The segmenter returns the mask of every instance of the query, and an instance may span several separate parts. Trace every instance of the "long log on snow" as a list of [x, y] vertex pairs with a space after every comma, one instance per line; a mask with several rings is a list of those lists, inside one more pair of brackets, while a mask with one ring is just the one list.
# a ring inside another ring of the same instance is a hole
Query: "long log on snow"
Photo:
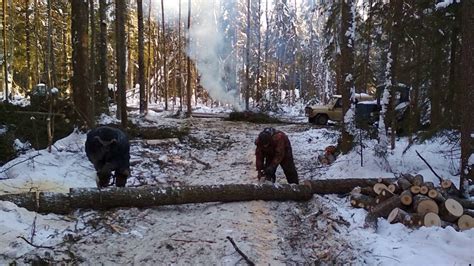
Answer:
[[349, 193], [353, 188], [358, 186], [363, 187], [372, 186], [377, 183], [377, 179], [331, 179], [327, 180], [320, 180], [306, 181], [301, 185], [293, 185], [279, 184], [278, 186], [268, 185], [241, 184], [169, 187], [110, 188], [99, 190], [94, 188], [80, 189], [71, 189], [69, 193], [35, 192], [15, 194], [0, 195], [0, 200], [10, 201], [29, 210], [44, 213], [54, 213], [63, 214], [78, 209], [108, 209], [120, 207], [146, 207], [194, 203], [217, 202], [226, 202], [260, 200], [286, 201], [290, 200], [301, 201], [309, 200], [313, 194], [342, 194]]
[[68, 213], [76, 209], [93, 209], [102, 210], [120, 207], [146, 207], [195, 203], [248, 201], [252, 200], [285, 201], [291, 200], [298, 201], [305, 201], [311, 199], [312, 193], [310, 185], [290, 185], [282, 184], [277, 186], [271, 185], [237, 184], [231, 184], [229, 185], [187, 186], [162, 188], [158, 187], [136, 188], [109, 188], [104, 190], [100, 190], [93, 188], [71, 189], [69, 193], [59, 193], [47, 192], [0, 195], [0, 200], [10, 201], [29, 210], [44, 213], [54, 213], [63, 214]]
[[[343, 194], [350, 193], [354, 187], [372, 187], [376, 184], [379, 183], [379, 179], [375, 178], [371, 179], [353, 178], [347, 179], [333, 179], [311, 180], [305, 181], [306, 184], [310, 184], [314, 194]], [[394, 178], [384, 178], [383, 181], [388, 183], [392, 183], [397, 180]]]

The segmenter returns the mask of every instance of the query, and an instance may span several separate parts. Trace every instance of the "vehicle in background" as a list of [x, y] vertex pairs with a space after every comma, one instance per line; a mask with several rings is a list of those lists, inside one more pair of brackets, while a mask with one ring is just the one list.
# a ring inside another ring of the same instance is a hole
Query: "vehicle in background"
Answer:
[[[343, 116], [342, 107], [342, 95], [333, 95], [331, 99], [328, 104], [324, 105], [309, 105], [305, 107], [305, 114], [308, 118], [308, 122], [320, 125], [326, 125], [330, 119], [337, 122], [342, 121]], [[356, 104], [358, 105], [361, 103], [367, 104], [378, 105], [374, 97], [370, 95], [362, 93], [363, 94], [356, 94]], [[363, 107], [359, 109], [364, 109]]]

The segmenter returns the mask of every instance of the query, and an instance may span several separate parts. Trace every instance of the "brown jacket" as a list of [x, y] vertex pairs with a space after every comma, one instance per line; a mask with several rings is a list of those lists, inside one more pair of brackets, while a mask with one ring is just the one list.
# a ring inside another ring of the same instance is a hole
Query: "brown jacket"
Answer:
[[272, 137], [269, 147], [264, 147], [260, 142], [258, 138], [255, 142], [256, 146], [257, 146], [255, 154], [256, 154], [256, 165], [257, 171], [264, 170], [266, 167], [271, 166], [275, 168], [285, 159], [290, 159], [286, 157], [291, 156], [291, 160], [292, 160], [291, 144], [286, 134], [280, 131], [276, 130]]

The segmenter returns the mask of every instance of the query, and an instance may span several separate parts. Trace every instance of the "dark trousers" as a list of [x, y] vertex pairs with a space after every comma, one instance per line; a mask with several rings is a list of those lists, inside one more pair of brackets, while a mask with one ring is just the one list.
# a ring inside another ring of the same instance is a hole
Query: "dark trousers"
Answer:
[[[285, 157], [281, 163], [280, 164], [283, 170], [289, 184], [298, 184], [299, 182], [298, 176], [294, 162], [292, 157], [288, 156], [288, 158]], [[270, 176], [266, 176], [266, 180], [272, 181], [273, 183], [276, 181], [276, 177], [275, 173], [276, 171], [276, 167], [273, 172]], [[271, 157], [270, 160], [266, 160], [267, 162], [271, 162]], [[268, 166], [267, 164], [266, 167]]]

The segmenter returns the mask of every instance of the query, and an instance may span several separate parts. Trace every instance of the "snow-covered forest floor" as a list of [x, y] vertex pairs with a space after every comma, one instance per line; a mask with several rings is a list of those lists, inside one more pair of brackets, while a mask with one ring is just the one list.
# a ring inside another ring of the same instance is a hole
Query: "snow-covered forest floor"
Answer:
[[[38, 261], [95, 264], [187, 264], [246, 265], [226, 237], [231, 237], [237, 245], [253, 262], [262, 265], [325, 263], [329, 264], [432, 265], [466, 265], [474, 262], [472, 250], [474, 230], [457, 232], [450, 227], [409, 229], [400, 224], [391, 225], [381, 218], [376, 232], [363, 227], [366, 210], [351, 208], [347, 197], [314, 195], [310, 202], [254, 202], [193, 204], [142, 209], [125, 208], [108, 211], [79, 210], [69, 215], [43, 215], [28, 211], [11, 203], [0, 201], [0, 264], [16, 263], [20, 264]], [[132, 120], [142, 126], [167, 127], [190, 132], [187, 136], [156, 141], [132, 139], [131, 154], [132, 175], [126, 186], [167, 186], [213, 184], [256, 183], [254, 141], [259, 132], [269, 125], [224, 121], [218, 118], [175, 119], [166, 117], [167, 113], [156, 113], [152, 111], [143, 119], [132, 113]], [[388, 155], [389, 170], [373, 153], [374, 140], [364, 140], [363, 167], [361, 166], [360, 146], [348, 155], [340, 156], [332, 166], [322, 166], [317, 163], [317, 157], [327, 145], [335, 145], [339, 134], [335, 127], [321, 128], [305, 123], [271, 125], [287, 133], [292, 143], [296, 164], [301, 180], [332, 178], [363, 178], [392, 177], [400, 173], [422, 174], [426, 181], [438, 181], [426, 165], [417, 157], [415, 150], [421, 153], [440, 175], [459, 183], [456, 173], [458, 167], [459, 147], [444, 136], [412, 146], [403, 153], [409, 143], [405, 138], [398, 139], [395, 150]], [[47, 150], [29, 151], [0, 168], [0, 194], [30, 191], [66, 191], [73, 187], [95, 187], [95, 172], [84, 151], [85, 133], [76, 132], [55, 143], [50, 154]], [[277, 183], [287, 183], [280, 168], [277, 173]], [[304, 117], [288, 117], [293, 121], [304, 121]]]

